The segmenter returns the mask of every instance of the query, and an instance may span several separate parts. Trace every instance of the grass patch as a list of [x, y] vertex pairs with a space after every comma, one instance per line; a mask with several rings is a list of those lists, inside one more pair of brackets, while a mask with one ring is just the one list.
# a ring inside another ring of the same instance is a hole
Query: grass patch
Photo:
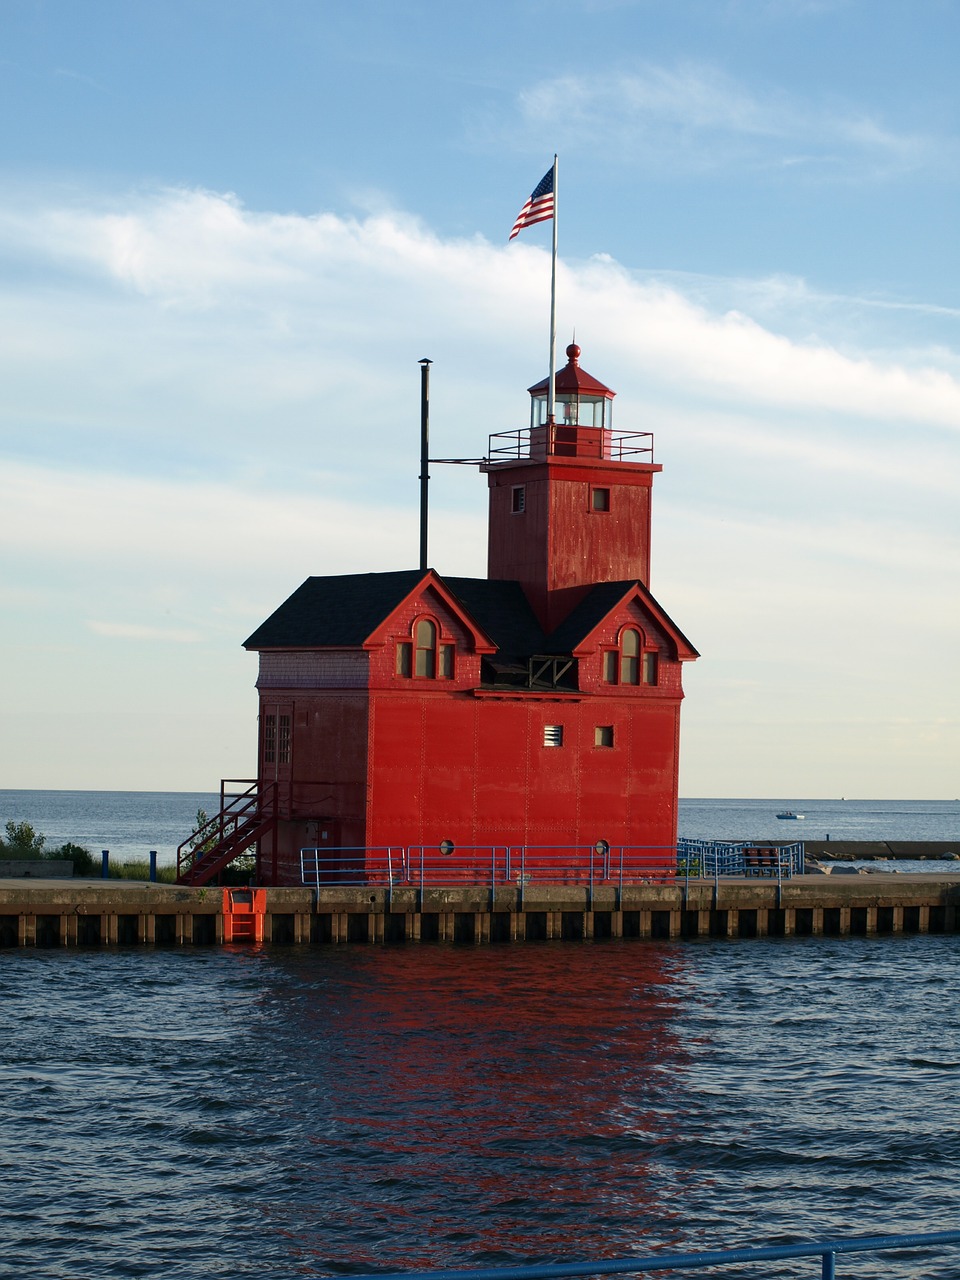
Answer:
[[[139, 860], [135, 859], [123, 862], [109, 862], [109, 879], [149, 881], [150, 877], [150, 865], [147, 859]], [[157, 883], [176, 883], [176, 866], [157, 866]]]

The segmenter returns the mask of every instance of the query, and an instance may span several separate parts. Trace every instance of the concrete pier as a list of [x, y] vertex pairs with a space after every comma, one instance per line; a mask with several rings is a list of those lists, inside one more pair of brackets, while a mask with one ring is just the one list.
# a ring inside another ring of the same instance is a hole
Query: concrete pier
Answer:
[[[779, 886], [770, 879], [739, 879], [596, 887], [535, 885], [488, 888], [389, 889], [382, 886], [265, 889], [256, 899], [263, 907], [256, 934], [272, 944], [492, 943], [565, 939], [755, 939], [796, 935], [829, 936], [960, 932], [960, 870], [955, 874], [872, 874], [868, 876], [797, 876]], [[127, 881], [8, 879], [0, 882], [0, 947], [83, 947], [217, 945], [227, 936], [243, 937], [239, 924], [249, 890], [234, 889], [232, 905], [222, 888], [194, 888]]]

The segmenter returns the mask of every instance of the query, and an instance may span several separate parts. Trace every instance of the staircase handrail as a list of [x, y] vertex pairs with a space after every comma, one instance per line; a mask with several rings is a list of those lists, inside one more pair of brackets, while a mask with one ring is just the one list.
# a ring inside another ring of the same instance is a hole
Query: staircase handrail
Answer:
[[[221, 805], [219, 810], [177, 847], [177, 880], [189, 874], [201, 860], [215, 856], [220, 848], [235, 837], [244, 822], [258, 819], [271, 803], [275, 805], [276, 783], [245, 779], [227, 779], [221, 781], [220, 795]], [[248, 784], [243, 792], [231, 795], [224, 789], [231, 783]], [[209, 843], [209, 850], [203, 847]]]

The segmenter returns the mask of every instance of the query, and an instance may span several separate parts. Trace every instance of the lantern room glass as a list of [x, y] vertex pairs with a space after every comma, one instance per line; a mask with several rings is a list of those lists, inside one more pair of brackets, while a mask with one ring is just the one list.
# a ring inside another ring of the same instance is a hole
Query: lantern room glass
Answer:
[[[607, 397], [564, 393], [557, 393], [555, 397], [555, 418], [556, 424], [611, 429], [612, 403]], [[531, 429], [546, 425], [548, 396], [537, 394], [531, 398]]]

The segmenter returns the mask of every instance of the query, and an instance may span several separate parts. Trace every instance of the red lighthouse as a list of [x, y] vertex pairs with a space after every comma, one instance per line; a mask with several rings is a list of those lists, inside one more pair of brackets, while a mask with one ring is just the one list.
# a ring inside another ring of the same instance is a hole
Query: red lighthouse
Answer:
[[195, 884], [211, 877], [241, 849], [257, 841], [261, 883], [300, 883], [300, 848], [318, 846], [351, 867], [375, 865], [386, 851], [444, 847], [464, 868], [493, 847], [520, 848], [556, 868], [578, 848], [613, 845], [649, 851], [651, 864], [663, 865], [676, 843], [681, 666], [698, 654], [649, 591], [651, 492], [655, 472], [651, 435], [612, 427], [613, 391], [580, 369], [578, 346], [555, 381], [556, 422], [546, 415], [547, 383], [532, 386], [530, 426], [491, 437], [485, 462], [490, 498], [487, 579], [442, 576], [432, 569], [308, 578], [244, 643], [259, 654], [258, 777], [232, 823], [220, 820], [221, 844], [188, 873]]

